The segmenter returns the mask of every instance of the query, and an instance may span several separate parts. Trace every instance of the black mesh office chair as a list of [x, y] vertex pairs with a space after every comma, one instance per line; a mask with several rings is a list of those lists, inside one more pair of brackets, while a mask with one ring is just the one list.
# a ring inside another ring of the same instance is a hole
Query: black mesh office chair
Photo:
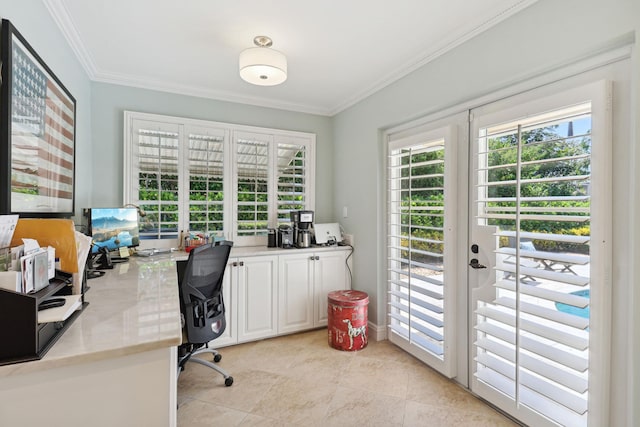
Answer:
[[226, 327], [224, 303], [222, 293], [222, 286], [224, 273], [233, 243], [229, 241], [224, 241], [197, 247], [190, 252], [188, 260], [176, 262], [179, 282], [181, 311], [184, 323], [183, 330], [183, 341], [178, 350], [178, 377], [188, 361], [192, 361], [210, 367], [224, 376], [226, 386], [232, 386], [233, 378], [223, 369], [217, 365], [208, 361], [194, 356], [204, 353], [212, 353], [214, 362], [219, 362], [222, 356], [215, 350], [208, 347], [209, 342], [222, 335]]

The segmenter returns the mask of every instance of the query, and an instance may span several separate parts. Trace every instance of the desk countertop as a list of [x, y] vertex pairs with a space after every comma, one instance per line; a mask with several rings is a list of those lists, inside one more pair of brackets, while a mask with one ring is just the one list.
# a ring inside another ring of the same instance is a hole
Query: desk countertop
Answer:
[[[128, 262], [114, 264], [114, 269], [107, 271], [103, 277], [88, 280], [89, 289], [84, 296], [89, 304], [41, 360], [0, 366], [0, 378], [82, 363], [117, 357], [179, 345], [182, 337], [180, 319], [180, 311], [175, 260], [188, 258], [184, 251], [147, 257], [131, 257]], [[323, 251], [347, 250], [352, 248], [346, 247], [313, 247], [305, 249], [291, 249], [256, 247], [233, 247], [231, 257], [276, 255]]]
[[175, 257], [184, 257], [185, 253], [175, 255], [144, 258], [133, 257], [127, 262], [117, 264], [102, 277], [87, 281], [90, 289], [85, 293], [85, 301], [90, 303], [42, 359], [36, 361], [0, 366], [0, 378], [110, 358], [114, 358], [147, 351], [180, 345], [181, 341], [180, 311], [175, 261]]

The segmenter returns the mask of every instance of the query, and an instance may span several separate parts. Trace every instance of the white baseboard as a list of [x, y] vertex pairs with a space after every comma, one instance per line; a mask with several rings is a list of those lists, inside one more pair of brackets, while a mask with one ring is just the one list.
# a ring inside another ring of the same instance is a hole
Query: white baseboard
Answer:
[[368, 339], [375, 341], [382, 341], [387, 339], [387, 329], [385, 325], [375, 325], [368, 321]]

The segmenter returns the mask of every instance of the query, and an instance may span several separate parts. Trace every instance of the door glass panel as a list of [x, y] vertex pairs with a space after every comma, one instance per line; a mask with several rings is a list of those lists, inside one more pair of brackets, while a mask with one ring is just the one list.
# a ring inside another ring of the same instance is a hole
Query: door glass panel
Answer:
[[510, 400], [562, 425], [586, 425], [588, 412], [590, 317], [591, 155], [591, 103], [584, 103], [519, 120], [482, 127], [477, 132], [476, 213], [475, 227], [492, 231], [495, 263], [484, 291], [478, 290], [475, 302], [475, 380]]
[[455, 329], [447, 326], [448, 319], [455, 315], [453, 282], [455, 265], [453, 251], [455, 244], [455, 180], [452, 176], [455, 155], [451, 155], [455, 143], [453, 137], [453, 126], [443, 128], [418, 131], [414, 134], [390, 141], [388, 155], [388, 307], [390, 340], [450, 378], [455, 375], [455, 357], [453, 353]]

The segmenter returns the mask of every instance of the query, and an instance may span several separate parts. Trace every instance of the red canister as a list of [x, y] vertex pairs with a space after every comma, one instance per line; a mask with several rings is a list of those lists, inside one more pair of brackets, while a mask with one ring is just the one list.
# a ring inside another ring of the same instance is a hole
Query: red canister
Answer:
[[330, 346], [336, 349], [344, 351], [355, 351], [360, 350], [366, 347], [368, 339], [368, 305], [369, 299], [367, 293], [361, 291], [349, 290], [332, 291], [328, 295], [328, 341]]

